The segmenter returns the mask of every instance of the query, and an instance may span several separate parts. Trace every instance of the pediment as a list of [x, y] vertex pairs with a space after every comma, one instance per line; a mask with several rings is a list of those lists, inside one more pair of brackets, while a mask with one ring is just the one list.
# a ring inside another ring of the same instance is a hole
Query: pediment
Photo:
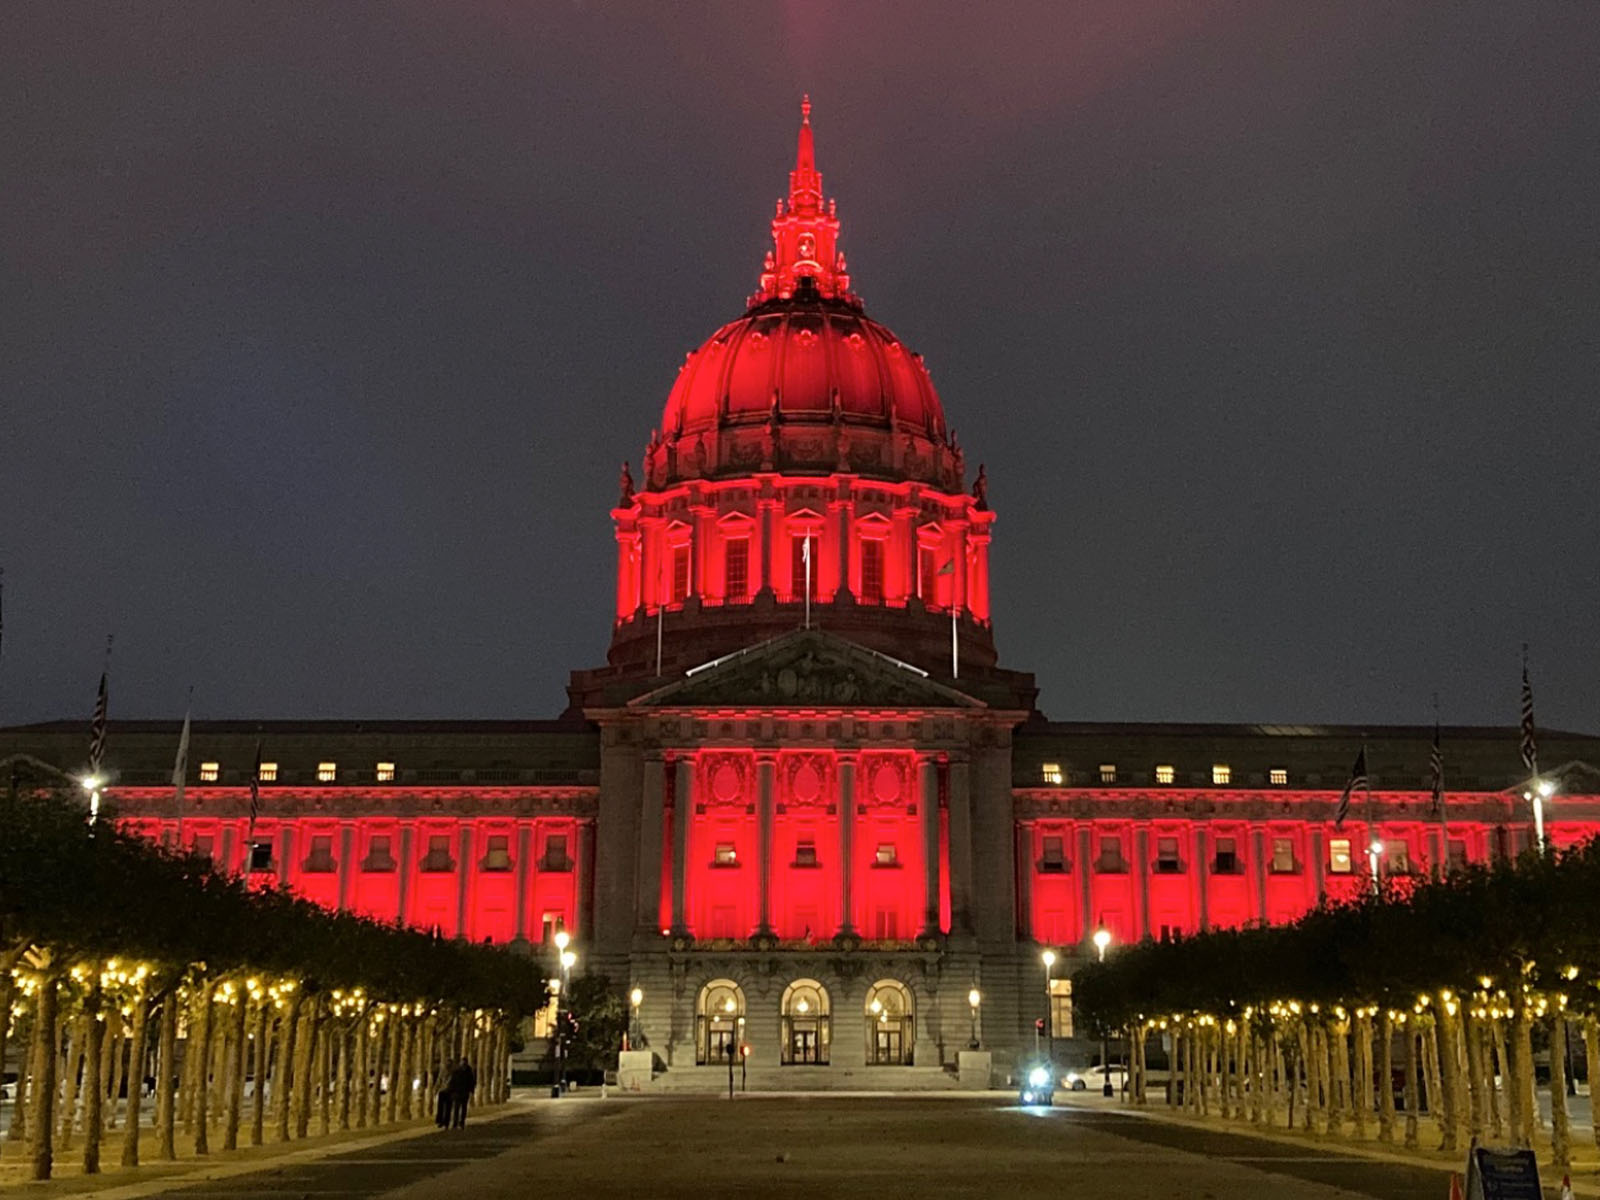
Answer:
[[694, 668], [684, 677], [629, 702], [631, 708], [712, 707], [737, 706], [785, 708], [984, 708], [984, 702], [932, 679], [919, 669], [824, 631], [801, 629]]

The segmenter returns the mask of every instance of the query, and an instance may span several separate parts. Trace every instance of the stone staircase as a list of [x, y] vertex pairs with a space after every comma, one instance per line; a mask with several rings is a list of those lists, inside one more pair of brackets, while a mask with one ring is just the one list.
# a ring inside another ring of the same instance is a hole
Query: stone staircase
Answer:
[[[747, 1093], [816, 1093], [852, 1091], [903, 1092], [957, 1091], [959, 1084], [954, 1074], [938, 1067], [832, 1066], [762, 1066], [749, 1068], [742, 1084]], [[726, 1094], [729, 1077], [725, 1066], [680, 1066], [657, 1074], [642, 1094], [679, 1095], [705, 1095]], [[742, 1087], [738, 1068], [734, 1072], [735, 1091]]]

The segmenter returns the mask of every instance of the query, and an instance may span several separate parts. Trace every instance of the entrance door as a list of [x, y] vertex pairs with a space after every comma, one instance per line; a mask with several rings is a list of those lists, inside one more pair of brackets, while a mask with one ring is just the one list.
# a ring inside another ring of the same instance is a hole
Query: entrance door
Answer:
[[874, 1064], [900, 1064], [904, 1062], [903, 1049], [903, 1035], [899, 1024], [889, 1026], [880, 1026], [875, 1031]]
[[818, 1031], [814, 1028], [797, 1028], [792, 1031], [790, 1050], [790, 1061], [796, 1064], [816, 1065], [821, 1062]]
[[710, 1063], [725, 1062], [736, 1042], [737, 1029], [735, 1019], [724, 1016], [715, 1016], [709, 1019], [706, 1047], [706, 1062]]

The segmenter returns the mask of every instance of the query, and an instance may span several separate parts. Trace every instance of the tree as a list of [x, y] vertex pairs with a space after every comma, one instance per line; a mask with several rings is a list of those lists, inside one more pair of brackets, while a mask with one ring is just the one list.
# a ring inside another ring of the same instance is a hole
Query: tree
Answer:
[[627, 1012], [621, 998], [606, 975], [586, 975], [570, 981], [564, 1010], [569, 1011], [576, 1022], [576, 1029], [565, 1031], [567, 1060], [572, 1066], [603, 1070], [614, 1067], [627, 1025]]

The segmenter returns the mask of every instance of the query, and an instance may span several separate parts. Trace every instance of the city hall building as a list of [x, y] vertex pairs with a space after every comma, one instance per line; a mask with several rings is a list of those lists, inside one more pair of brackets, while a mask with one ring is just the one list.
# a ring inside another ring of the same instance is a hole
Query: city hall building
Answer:
[[[966, 463], [921, 356], [867, 314], [846, 267], [835, 204], [824, 197], [806, 104], [795, 163], [754, 295], [681, 364], [636, 475], [624, 466], [614, 510], [616, 574], [608, 661], [571, 674], [567, 711], [546, 721], [201, 721], [193, 731], [180, 840], [225, 869], [276, 882], [325, 905], [540, 954], [566, 929], [586, 970], [606, 974], [620, 993], [642, 988], [638, 1026], [666, 1070], [656, 1087], [709, 1078], [729, 1045], [745, 1045], [766, 1086], [825, 1086], [827, 1077], [936, 1087], [970, 1045], [992, 1052], [998, 1080], [1035, 1046], [1035, 1021], [1048, 1017], [1060, 1057], [1087, 1063], [1091, 1048], [1072, 1029], [1071, 976], [1103, 928], [1117, 944], [1259, 922], [1281, 922], [1370, 885], [1369, 850], [1386, 876], [1410, 876], [1520, 853], [1533, 839], [1531, 790], [1513, 729], [1444, 728], [1449, 781], [1440, 816], [1431, 811], [1431, 729], [1052, 722], [1039, 708], [1033, 676], [1001, 664], [991, 617], [989, 551], [997, 524], [983, 467]], [[110, 725], [108, 797], [127, 824], [162, 842], [180, 838], [171, 770], [179, 723], [125, 721]], [[1600, 738], [1540, 731], [1546, 835], [1560, 846], [1600, 828]], [[82, 721], [0, 729], [0, 759], [82, 773], [88, 740]], [[1337, 823], [1338, 798], [1364, 742], [1371, 786]], [[260, 741], [261, 815], [250, 831], [248, 787]]]

